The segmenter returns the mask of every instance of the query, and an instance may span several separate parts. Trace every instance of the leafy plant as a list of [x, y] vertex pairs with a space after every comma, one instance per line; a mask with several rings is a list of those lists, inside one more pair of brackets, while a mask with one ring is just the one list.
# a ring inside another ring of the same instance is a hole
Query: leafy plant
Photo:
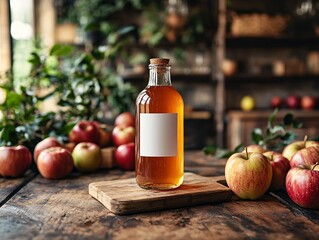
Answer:
[[108, 106], [114, 114], [124, 111], [132, 110], [135, 97], [137, 91], [130, 84], [124, 83], [120, 77], [107, 64], [111, 54], [104, 48], [100, 48], [90, 53], [84, 53], [75, 56], [69, 55], [73, 52], [70, 46], [60, 45], [55, 45], [51, 50], [48, 56], [33, 52], [30, 61], [32, 65], [31, 77], [33, 86], [36, 87], [46, 88], [50, 90], [46, 95], [41, 98], [43, 100], [53, 96], [60, 100], [56, 103], [61, 107], [61, 111], [66, 119], [70, 120], [79, 119], [93, 119], [103, 121], [102, 106], [108, 103]]
[[219, 148], [215, 145], [213, 145], [205, 147], [204, 148], [203, 150], [206, 155], [211, 155], [219, 159], [220, 158], [228, 158], [233, 154], [238, 152], [242, 152], [244, 149], [244, 145], [242, 144], [240, 144], [237, 146], [232, 150], [225, 149]]
[[[278, 113], [278, 109], [275, 109], [273, 113], [269, 117], [267, 123], [266, 131], [264, 133], [261, 128], [255, 128], [251, 134], [253, 143], [261, 146], [266, 149], [271, 150], [277, 151], [282, 150], [285, 146], [289, 144], [296, 139], [297, 135], [292, 129], [298, 129], [302, 127], [302, 123], [298, 121], [294, 118], [293, 114], [289, 113], [284, 116], [283, 123], [275, 124], [275, 120]], [[244, 148], [244, 144], [240, 144], [232, 150], [219, 148], [215, 145], [205, 147], [203, 150], [206, 155], [211, 155], [217, 158], [227, 158], [234, 153], [238, 152], [242, 152]]]
[[[0, 110], [2, 114], [0, 121], [0, 145], [10, 145], [23, 144], [32, 149], [38, 141], [48, 136], [56, 136], [62, 141], [67, 141], [67, 135], [70, 130], [79, 119], [84, 119], [97, 120], [102, 122], [106, 120], [104, 112], [111, 112], [113, 116], [120, 112], [132, 110], [136, 94], [136, 89], [129, 84], [123, 82], [121, 78], [107, 64], [111, 53], [104, 48], [98, 49], [95, 52], [76, 54], [70, 46], [57, 44], [52, 47], [47, 55], [37, 51], [32, 52], [29, 60], [32, 66], [30, 74], [24, 83], [29, 87], [22, 86], [17, 89], [14, 88], [13, 78], [8, 76], [5, 83], [0, 86], [4, 91], [6, 96], [4, 103], [0, 106]], [[46, 100], [51, 97], [55, 97], [59, 108], [58, 112], [41, 112], [39, 106]], [[45, 94], [41, 94], [44, 90]]]
[[267, 127], [264, 132], [259, 128], [255, 128], [252, 133], [252, 139], [254, 143], [259, 145], [267, 149], [274, 150], [280, 150], [284, 147], [292, 142], [298, 136], [292, 129], [298, 129], [302, 127], [302, 123], [301, 123], [295, 119], [292, 113], [289, 113], [284, 116], [282, 123], [276, 124], [274, 122], [278, 112], [277, 108], [270, 116], [267, 123]]
[[74, 8], [70, 10], [70, 14], [77, 22], [84, 32], [88, 33], [93, 32], [97, 32], [101, 33], [105, 37], [106, 37], [113, 32], [113, 28], [117, 29], [118, 28], [116, 24], [110, 22], [110, 18], [118, 13], [123, 10], [130, 5], [135, 9], [141, 9], [142, 5], [141, 0], [119, 0], [115, 1], [95, 0], [89, 0], [91, 1], [83, 0], [76, 0], [74, 6]]
[[6, 145], [8, 146], [22, 144], [27, 146], [28, 148], [33, 149], [36, 144], [42, 139], [50, 135], [60, 136], [60, 140], [64, 140], [65, 137], [71, 125], [63, 120], [56, 122], [57, 117], [55, 113], [51, 112], [47, 113], [40, 113], [38, 106], [41, 101], [33, 92], [23, 87], [20, 88], [18, 93], [13, 87], [12, 82], [5, 82], [1, 87], [6, 98], [4, 102], [0, 106], [0, 110], [2, 115], [0, 119], [0, 146]]

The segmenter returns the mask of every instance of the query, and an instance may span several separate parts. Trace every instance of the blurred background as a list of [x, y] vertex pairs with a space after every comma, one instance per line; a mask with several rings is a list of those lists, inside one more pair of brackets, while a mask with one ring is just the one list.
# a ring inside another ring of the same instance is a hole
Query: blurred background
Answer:
[[[252, 144], [252, 130], [258, 127], [265, 130], [269, 117], [275, 108], [279, 108], [278, 119], [282, 119], [287, 112], [292, 112], [303, 124], [302, 128], [297, 130], [299, 139], [306, 133], [311, 138], [319, 137], [319, 112], [318, 108], [319, 84], [319, 0], [265, 0], [261, 1], [229, 0], [163, 0], [159, 1], [131, 0], [0, 0], [0, 71], [1, 75], [10, 74], [16, 86], [30, 86], [38, 80], [39, 86], [38, 91], [45, 91], [62, 79], [66, 79], [73, 72], [67, 71], [73, 63], [88, 61], [88, 56], [93, 56], [94, 60], [98, 60], [98, 65], [81, 65], [87, 80], [101, 76], [114, 82], [99, 92], [109, 96], [107, 100], [110, 104], [95, 115], [107, 122], [120, 112], [128, 110], [134, 113], [134, 101], [136, 94], [148, 84], [148, 62], [151, 57], [171, 58], [173, 86], [179, 90], [185, 101], [185, 149], [197, 149], [213, 144], [222, 147], [233, 148], [240, 144]], [[55, 102], [51, 100], [44, 105], [44, 110], [55, 109]], [[65, 46], [72, 47], [72, 54], [67, 56]], [[45, 58], [45, 64], [41, 53], [49, 52], [49, 57]], [[97, 73], [89, 68], [93, 66], [101, 68]], [[91, 53], [84, 57], [82, 53]]]

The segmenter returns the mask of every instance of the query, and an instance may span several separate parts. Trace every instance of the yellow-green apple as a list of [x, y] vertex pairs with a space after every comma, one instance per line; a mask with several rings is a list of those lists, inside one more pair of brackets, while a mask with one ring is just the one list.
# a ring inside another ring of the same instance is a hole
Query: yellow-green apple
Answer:
[[319, 146], [319, 142], [315, 141], [307, 141], [307, 137], [306, 136], [304, 141], [296, 141], [286, 146], [281, 154], [289, 160], [291, 160], [291, 157], [298, 151], [302, 149], [314, 146]]
[[74, 149], [72, 153], [74, 164], [74, 165], [79, 171], [86, 172], [92, 172], [96, 170], [100, 167], [101, 163], [101, 157], [102, 159], [101, 151], [100, 147], [96, 144], [88, 142], [82, 142], [78, 144], [77, 144]]
[[248, 96], [248, 95], [242, 98], [240, 102], [240, 107], [241, 105], [242, 110], [246, 111], [250, 111], [254, 109], [255, 105], [255, 100], [252, 96]]
[[62, 147], [51, 147], [40, 152], [37, 162], [37, 167], [40, 173], [44, 178], [51, 179], [60, 179], [65, 177], [72, 171], [73, 167], [73, 159], [71, 153], [66, 149]]
[[314, 165], [300, 165], [290, 169], [287, 175], [286, 180], [286, 190], [289, 196], [295, 203], [304, 208], [319, 209], [319, 167], [318, 162]]
[[268, 159], [272, 166], [273, 174], [271, 184], [269, 190], [270, 191], [275, 191], [286, 188], [285, 187], [285, 183], [287, 172], [288, 172], [290, 168], [290, 164], [289, 160], [282, 156], [280, 153], [272, 151], [268, 151], [262, 154]]
[[314, 96], [303, 96], [301, 99], [301, 105], [302, 109], [307, 110], [311, 110], [316, 108], [317, 102], [317, 98]]
[[308, 165], [315, 164], [319, 159], [319, 146], [311, 146], [313, 147], [308, 147], [300, 150], [295, 153], [292, 157], [290, 161], [290, 164], [291, 168], [295, 166], [302, 165]]
[[134, 142], [135, 136], [135, 128], [131, 126], [126, 127], [122, 126], [115, 126], [115, 127], [112, 132], [112, 140], [115, 145], [118, 146], [122, 145], [127, 143]]
[[267, 150], [262, 147], [259, 145], [258, 145], [252, 144], [254, 145], [249, 145], [242, 151], [245, 152], [247, 148], [248, 153], [249, 152], [262, 153], [263, 153], [267, 151]]
[[290, 109], [298, 109], [300, 106], [300, 97], [292, 95], [290, 97], [289, 95], [286, 99], [286, 106]]
[[230, 156], [230, 157], [227, 161], [225, 168], [225, 173], [226, 181], [230, 189], [239, 197], [243, 199], [249, 199], [253, 200], [257, 199], [261, 197], [266, 193], [270, 186], [272, 179], [272, 167], [270, 163], [264, 155], [260, 153], [248, 153], [246, 149], [246, 153], [236, 153]]
[[40, 152], [51, 147], [60, 147], [63, 145], [54, 137], [47, 137], [41, 141], [36, 145], [34, 151], [34, 155], [33, 153], [35, 163], [37, 163], [37, 159]]
[[32, 162], [32, 155], [28, 148], [22, 145], [17, 145], [19, 146], [4, 146], [0, 147], [0, 174], [4, 177], [17, 177], [21, 176], [27, 171], [30, 166]]
[[100, 133], [98, 128], [94, 122], [92, 121], [87, 121], [83, 120], [79, 122], [74, 126], [69, 134], [69, 141], [72, 142], [76, 143], [85, 142], [90, 142], [98, 144], [100, 140]]
[[117, 164], [121, 169], [130, 171], [135, 169], [135, 144], [133, 143], [128, 143], [126, 144], [121, 145], [116, 149], [115, 154], [115, 159]]
[[128, 112], [124, 112], [120, 114], [115, 118], [115, 120], [114, 125], [117, 126], [121, 126], [126, 127], [130, 126], [134, 127], [135, 125], [135, 117], [132, 113]]

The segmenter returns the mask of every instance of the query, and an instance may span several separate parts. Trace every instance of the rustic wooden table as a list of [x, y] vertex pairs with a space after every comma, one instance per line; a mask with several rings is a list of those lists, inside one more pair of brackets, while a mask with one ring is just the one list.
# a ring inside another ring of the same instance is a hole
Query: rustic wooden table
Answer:
[[[116, 169], [87, 175], [75, 174], [64, 180], [46, 180], [36, 173], [29, 172], [26, 177], [17, 179], [6, 179], [0, 178], [0, 239], [319, 239], [319, 211], [302, 209], [291, 202], [285, 192], [267, 194], [259, 201], [243, 201], [235, 197], [231, 202], [205, 205], [193, 207], [123, 216], [118, 216], [111, 213], [101, 204], [88, 194], [88, 184], [97, 181], [129, 178], [134, 176], [134, 172], [124, 172]], [[217, 160], [205, 156], [200, 152], [185, 152], [185, 171], [192, 172], [205, 176], [215, 176], [224, 174], [224, 160]]]

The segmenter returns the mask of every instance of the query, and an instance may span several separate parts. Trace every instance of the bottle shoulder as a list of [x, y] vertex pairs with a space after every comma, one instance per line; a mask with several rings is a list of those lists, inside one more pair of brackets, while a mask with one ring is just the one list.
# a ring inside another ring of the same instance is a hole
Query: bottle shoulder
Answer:
[[141, 91], [138, 95], [137, 100], [138, 101], [142, 99], [146, 100], [147, 99], [158, 99], [165, 98], [165, 99], [169, 98], [178, 100], [183, 102], [183, 100], [181, 94], [172, 86], [147, 86], [146, 88]]

